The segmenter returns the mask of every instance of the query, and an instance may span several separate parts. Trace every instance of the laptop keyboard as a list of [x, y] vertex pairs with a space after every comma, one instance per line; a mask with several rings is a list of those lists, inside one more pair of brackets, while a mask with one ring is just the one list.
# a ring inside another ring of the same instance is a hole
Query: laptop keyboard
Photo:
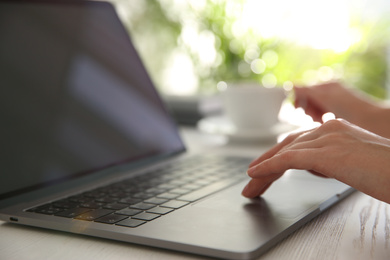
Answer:
[[170, 213], [204, 197], [230, 186], [246, 178], [245, 173], [250, 162], [249, 158], [227, 157], [207, 157], [197, 156], [161, 168], [136, 177], [123, 180], [42, 205], [26, 210], [37, 213], [75, 219], [129, 227], [134, 228]]

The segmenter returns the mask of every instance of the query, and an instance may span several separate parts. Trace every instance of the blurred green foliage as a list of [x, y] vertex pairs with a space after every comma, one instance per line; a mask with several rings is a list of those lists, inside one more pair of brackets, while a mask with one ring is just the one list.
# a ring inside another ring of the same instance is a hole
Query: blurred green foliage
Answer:
[[[302, 45], [289, 40], [273, 37], [263, 37], [260, 33], [250, 29], [238, 37], [232, 32], [237, 17], [230, 12], [233, 2], [236, 9], [233, 13], [240, 13], [246, 1], [205, 0], [205, 4], [200, 9], [183, 1], [181, 5], [177, 6], [180, 1], [166, 0], [140, 0], [136, 1], [116, 0], [119, 11], [122, 10], [122, 16], [130, 31], [145, 63], [157, 85], [164, 91], [164, 76], [171, 53], [178, 50], [182, 53], [186, 53], [192, 61], [194, 73], [197, 79], [198, 92], [212, 93], [216, 91], [217, 82], [222, 81], [230, 82], [235, 81], [257, 81], [266, 84], [282, 86], [286, 84], [306, 85], [334, 79], [343, 81], [350, 85], [358, 88], [378, 98], [385, 98], [386, 94], [385, 87], [387, 72], [388, 25], [390, 24], [386, 19], [372, 21], [361, 19], [357, 16], [350, 22], [350, 26], [360, 31], [361, 40], [353, 44], [346, 50], [342, 52], [337, 52], [330, 49], [317, 49]], [[184, 33], [188, 33], [188, 28], [193, 28], [196, 32], [211, 35], [214, 51], [210, 55], [216, 56], [211, 62], [204, 62], [196, 46], [199, 42], [186, 40]]]

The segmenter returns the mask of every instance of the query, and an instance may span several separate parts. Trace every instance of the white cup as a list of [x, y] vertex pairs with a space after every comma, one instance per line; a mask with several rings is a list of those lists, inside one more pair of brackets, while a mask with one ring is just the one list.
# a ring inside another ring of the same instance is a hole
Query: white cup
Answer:
[[274, 88], [266, 88], [256, 83], [236, 83], [234, 84], [228, 84], [227, 88], [222, 92], [223, 105], [226, 115], [238, 130], [261, 129], [269, 130], [279, 122], [279, 118], [278, 117], [282, 103], [286, 97], [284, 89], [276, 87]]

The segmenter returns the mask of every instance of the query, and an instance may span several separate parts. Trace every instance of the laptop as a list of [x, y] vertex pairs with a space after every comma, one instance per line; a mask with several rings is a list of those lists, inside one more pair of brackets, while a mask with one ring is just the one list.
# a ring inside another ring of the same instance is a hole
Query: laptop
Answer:
[[165, 107], [113, 6], [108, 2], [70, 1], [0, 1], [0, 116], [2, 123], [0, 130], [0, 219], [7, 222], [63, 231], [225, 259], [248, 259], [257, 257], [307, 222], [352, 192], [351, 188], [335, 180], [318, 178], [304, 171], [289, 171], [260, 198], [250, 200], [239, 195], [249, 178], [244, 174], [251, 159], [235, 154], [204, 153], [200, 155], [190, 155], [186, 150], [174, 121]]

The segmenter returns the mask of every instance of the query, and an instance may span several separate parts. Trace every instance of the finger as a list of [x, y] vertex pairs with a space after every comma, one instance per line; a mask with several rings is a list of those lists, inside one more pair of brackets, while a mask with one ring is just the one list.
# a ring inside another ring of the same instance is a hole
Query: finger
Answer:
[[311, 170], [309, 170], [310, 173], [316, 176], [324, 178], [329, 178], [329, 177], [325, 175], [315, 171]]
[[275, 175], [268, 178], [258, 179], [253, 179], [249, 181], [249, 182], [242, 192], [242, 195], [248, 198], [253, 198], [257, 197], [261, 195], [270, 187], [272, 183], [282, 176], [282, 174], [278, 175]]
[[324, 113], [326, 113], [325, 111], [316, 104], [311, 101], [308, 101], [306, 106], [304, 109], [306, 114], [312, 117], [313, 121], [322, 123], [322, 117]]
[[[252, 192], [251, 188], [248, 188], [249, 185], [252, 185], [248, 183], [248, 184], [245, 188], [242, 193], [243, 196], [249, 198], [255, 198], [260, 196], [264, 194], [267, 189], [271, 186], [273, 182], [267, 184], [261, 188], [257, 190], [255, 188]], [[254, 187], [256, 187], [255, 184]]]
[[295, 93], [294, 102], [294, 107], [297, 108], [301, 108], [305, 111], [307, 110], [308, 106], [308, 101], [309, 101], [307, 96], [307, 92], [306, 88], [295, 88], [295, 90], [294, 95]]
[[284, 140], [273, 147], [261, 156], [250, 163], [249, 168], [250, 168], [263, 161], [272, 157], [279, 152], [285, 149], [287, 149], [292, 145], [296, 143], [303, 142], [316, 139], [320, 136], [320, 133], [318, 129], [320, 127], [315, 127], [315, 128], [289, 134]]
[[[279, 151], [288, 146], [292, 143], [298, 139], [300, 140], [305, 137], [307, 139], [314, 139], [315, 137], [316, 136], [305, 136], [309, 133], [314, 131], [316, 129], [309, 129], [311, 130], [300, 131], [302, 132], [293, 133], [288, 136], [281, 142], [277, 144], [258, 158], [254, 160], [249, 164], [249, 168], [250, 168], [262, 162], [263, 161], [272, 157], [279, 152]], [[304, 138], [302, 141], [305, 140]]]
[[294, 87], [295, 99], [295, 108], [299, 108], [299, 107], [303, 108], [306, 114], [312, 117], [314, 121], [318, 122], [322, 122], [322, 115], [327, 112], [320, 104], [321, 104], [321, 100], [319, 100], [319, 93], [316, 93], [323, 89], [323, 85], [318, 85], [315, 87]]
[[313, 148], [309, 149], [287, 150], [280, 153], [250, 168], [247, 173], [251, 178], [261, 179], [262, 178], [269, 178], [274, 175], [276, 176], [282, 174], [286, 171], [290, 169], [298, 169], [318, 172], [321, 174], [325, 174], [314, 169], [317, 162], [321, 157], [321, 149]]
[[[268, 176], [264, 178], [252, 179], [247, 185], [242, 192], [242, 195], [248, 198], [253, 198], [258, 197], [265, 193], [266, 190], [271, 186], [273, 182], [280, 178], [283, 174], [273, 174], [275, 175]], [[309, 171], [313, 174], [320, 177], [328, 178], [328, 177], [315, 171]]]

